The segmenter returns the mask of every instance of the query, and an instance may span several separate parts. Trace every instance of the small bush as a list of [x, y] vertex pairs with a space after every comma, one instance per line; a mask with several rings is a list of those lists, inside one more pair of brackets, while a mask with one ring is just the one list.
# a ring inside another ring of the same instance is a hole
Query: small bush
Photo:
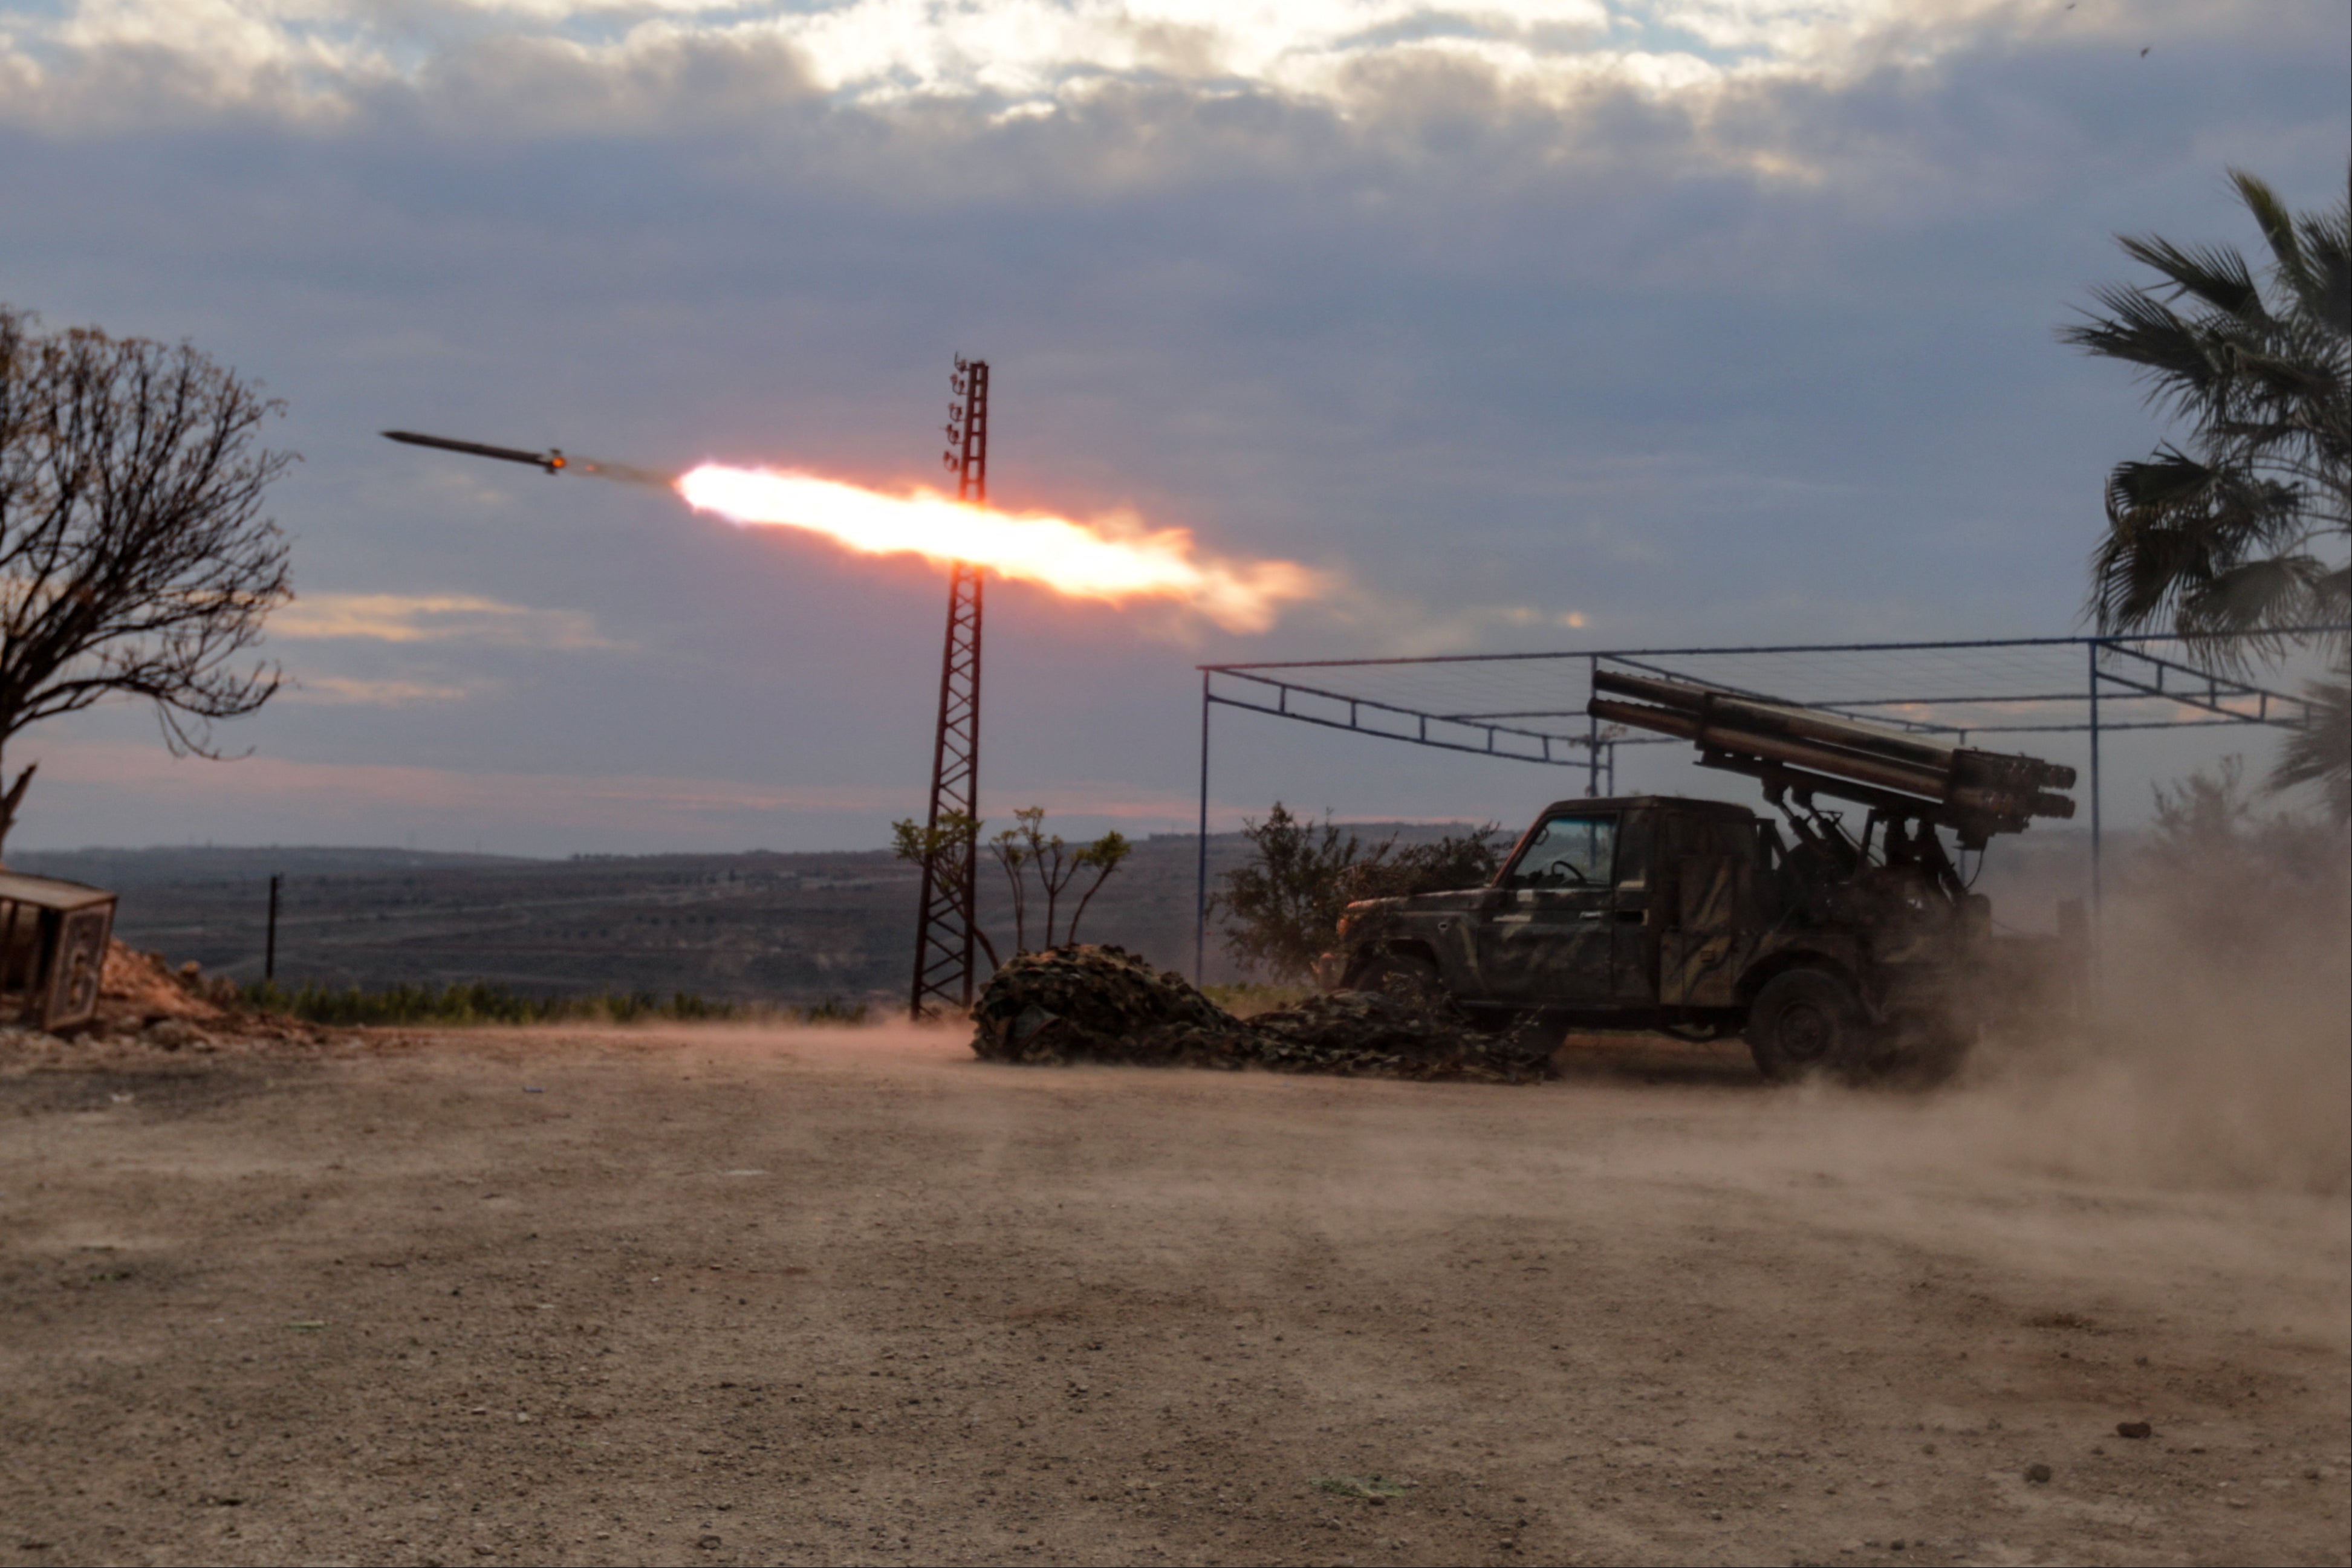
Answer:
[[1224, 945], [1245, 971], [1278, 982], [1302, 982], [1310, 977], [1316, 958], [1336, 941], [1338, 919], [1350, 902], [1484, 885], [1492, 879], [1510, 845], [1499, 825], [1490, 822], [1430, 843], [1399, 847], [1396, 833], [1370, 844], [1327, 817], [1320, 822], [1297, 817], [1278, 800], [1264, 821], [1244, 820], [1252, 858], [1224, 873], [1211, 901], [1212, 915], [1222, 919]]

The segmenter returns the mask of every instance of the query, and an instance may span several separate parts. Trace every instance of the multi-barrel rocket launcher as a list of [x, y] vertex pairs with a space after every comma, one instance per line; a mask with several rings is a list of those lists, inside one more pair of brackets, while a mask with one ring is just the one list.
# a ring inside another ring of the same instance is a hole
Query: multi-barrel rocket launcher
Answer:
[[1699, 684], [1601, 671], [1594, 677], [1595, 692], [1643, 700], [1634, 704], [1596, 695], [1588, 708], [1592, 716], [1693, 740], [1702, 748], [1701, 765], [1746, 774], [1763, 781], [1772, 795], [1790, 790], [1802, 801], [1818, 795], [1850, 800], [1887, 813], [1952, 828], [1969, 849], [1981, 849], [1990, 834], [2024, 831], [2032, 817], [2072, 818], [2075, 803], [2059, 791], [2074, 787], [2075, 769], [2026, 756], [1946, 746], [1920, 737]]
[[[1934, 828], [1951, 829], [1963, 848], [1980, 852], [1993, 834], [2023, 831], [2033, 818], [2072, 819], [2075, 803], [2061, 792], [2075, 786], [2075, 769], [2026, 756], [1943, 745], [1930, 738], [1701, 684], [1605, 671], [1597, 672], [1589, 712], [1594, 718], [1694, 740], [1700, 749], [1699, 765], [1755, 777], [1802, 838], [1855, 872], [1872, 856], [1872, 834], [1883, 822], [1887, 831], [1879, 851], [1886, 859], [1921, 864], [1955, 893], [1958, 878], [1935, 839]], [[1858, 842], [1816, 808], [1816, 797], [1862, 804], [1872, 814]]]

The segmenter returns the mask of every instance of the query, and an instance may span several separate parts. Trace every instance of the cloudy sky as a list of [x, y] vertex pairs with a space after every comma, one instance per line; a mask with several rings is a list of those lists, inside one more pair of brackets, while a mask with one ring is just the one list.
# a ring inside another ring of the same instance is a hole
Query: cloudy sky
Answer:
[[[2053, 340], [2093, 283], [2127, 276], [2116, 231], [2252, 243], [2224, 171], [2253, 169], [2301, 206], [2340, 196], [2352, 131], [2352, 10], [2336, 0], [2176, 5], [1953, 0], [1509, 0], [1454, 9], [1398, 1], [805, 0], [0, 0], [0, 297], [47, 320], [194, 342], [287, 400], [278, 439], [304, 460], [273, 494], [300, 591], [268, 645], [299, 685], [222, 736], [240, 761], [173, 759], [139, 709], [100, 710], [29, 733], [6, 759], [43, 763], [15, 847], [199, 841], [386, 843], [518, 852], [869, 846], [924, 798], [944, 585], [936, 567], [712, 522], [662, 494], [394, 447], [373, 433], [404, 426], [678, 469], [705, 459], [790, 465], [877, 486], [932, 480], [954, 353], [994, 364], [993, 492], [1000, 503], [1184, 528], [1218, 557], [1302, 562], [1329, 586], [1262, 633], [1002, 583], [990, 599], [983, 786], [992, 814], [1037, 800], [1076, 827], [1176, 828], [1192, 810], [1199, 661], [1749, 641], [2046, 634], [2076, 631], [2103, 470], [2158, 435], [2128, 380]], [[1225, 718], [1220, 821], [1272, 798], [1357, 814], [1523, 816], [1554, 779]]]

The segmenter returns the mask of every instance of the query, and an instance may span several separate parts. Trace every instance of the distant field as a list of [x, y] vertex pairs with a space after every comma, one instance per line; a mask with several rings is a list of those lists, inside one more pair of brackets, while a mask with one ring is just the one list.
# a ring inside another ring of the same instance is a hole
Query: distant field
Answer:
[[[530, 994], [689, 990], [713, 999], [812, 1004], [825, 999], [888, 1000], [907, 988], [919, 887], [913, 871], [884, 852], [593, 857], [554, 862], [361, 849], [164, 849], [28, 852], [11, 858], [17, 869], [116, 888], [121, 894], [117, 935], [131, 945], [245, 981], [261, 977], [268, 874], [285, 873], [277, 974], [281, 982], [369, 986], [486, 980]], [[1171, 836], [1144, 841], [1089, 908], [1081, 936], [1124, 945], [1167, 967], [1191, 967], [1197, 839]], [[1000, 879], [982, 882], [982, 918], [1010, 950], [1010, 907]], [[1213, 868], [1236, 863], [1244, 848], [1238, 835], [1214, 835], [1211, 843]], [[1210, 979], [1238, 978], [1229, 962], [1216, 958]]]

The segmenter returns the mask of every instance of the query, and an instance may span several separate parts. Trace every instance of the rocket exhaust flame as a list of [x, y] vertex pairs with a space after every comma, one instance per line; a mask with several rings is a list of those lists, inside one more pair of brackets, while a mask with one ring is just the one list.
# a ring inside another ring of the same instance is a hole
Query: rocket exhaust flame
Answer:
[[1118, 602], [1150, 597], [1176, 601], [1231, 632], [1258, 632], [1271, 627], [1283, 602], [1310, 596], [1322, 585], [1311, 570], [1288, 561], [1229, 562], [1198, 554], [1182, 528], [1129, 532], [1041, 513], [1013, 514], [970, 505], [923, 488], [897, 496], [796, 472], [705, 464], [677, 478], [675, 488], [690, 505], [744, 527], [790, 527], [821, 535], [852, 549], [869, 554], [914, 554], [935, 562], [965, 561], [1073, 596]]
[[854, 550], [874, 555], [913, 554], [940, 564], [961, 560], [1072, 596], [1119, 603], [1141, 598], [1171, 601], [1232, 632], [1255, 633], [1272, 626], [1283, 603], [1324, 591], [1325, 580], [1304, 565], [1278, 560], [1234, 562], [1198, 554], [1187, 530], [1147, 530], [1077, 521], [1043, 513], [1008, 513], [956, 500], [919, 486], [898, 496], [788, 470], [704, 464], [681, 476], [571, 455], [554, 448], [542, 453], [404, 431], [386, 431], [383, 435], [396, 442], [541, 467], [550, 475], [569, 473], [677, 491], [694, 509], [718, 514], [739, 526], [792, 528], [820, 535]]

